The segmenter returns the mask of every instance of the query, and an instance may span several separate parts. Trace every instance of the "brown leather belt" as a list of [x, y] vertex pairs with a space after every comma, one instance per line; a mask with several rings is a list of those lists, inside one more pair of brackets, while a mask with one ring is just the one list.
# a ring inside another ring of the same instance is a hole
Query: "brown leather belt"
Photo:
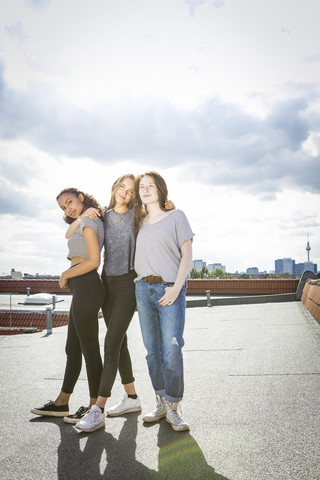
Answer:
[[147, 276], [142, 278], [146, 283], [152, 284], [156, 284], [165, 283], [162, 277], [156, 276]]

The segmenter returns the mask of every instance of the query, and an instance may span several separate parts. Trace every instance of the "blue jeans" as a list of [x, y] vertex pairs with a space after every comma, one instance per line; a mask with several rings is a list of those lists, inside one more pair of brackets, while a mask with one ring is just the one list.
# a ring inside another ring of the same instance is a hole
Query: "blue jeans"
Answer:
[[158, 300], [165, 294], [165, 287], [174, 285], [172, 283], [150, 284], [141, 279], [136, 284], [136, 298], [140, 324], [144, 345], [147, 351], [146, 361], [148, 365], [149, 373], [156, 395], [164, 396], [167, 401], [178, 402], [182, 399], [184, 389], [182, 348], [184, 344], [183, 334], [185, 321], [185, 311], [186, 305], [185, 290], [185, 286], [183, 286], [176, 301], [172, 305], [163, 307], [158, 304]]

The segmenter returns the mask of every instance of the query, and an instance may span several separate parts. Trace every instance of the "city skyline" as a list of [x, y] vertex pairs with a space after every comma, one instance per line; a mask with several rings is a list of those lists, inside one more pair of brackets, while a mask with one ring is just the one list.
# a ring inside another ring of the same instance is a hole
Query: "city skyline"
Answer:
[[65, 225], [55, 199], [63, 188], [72, 186], [94, 195], [103, 206], [108, 205], [111, 187], [116, 178], [125, 173], [139, 174], [149, 170], [157, 170], [167, 181], [170, 199], [186, 214], [194, 233], [193, 258], [217, 259], [231, 271], [244, 271], [257, 264], [262, 271], [273, 270], [275, 259], [287, 256], [302, 260], [307, 230], [311, 247], [311, 260], [320, 266], [320, 141], [319, 118], [320, 92], [320, 31], [318, 24], [320, 5], [317, 0], [301, 2], [291, 0], [260, 2], [253, 0], [165, 0], [156, 3], [147, 0], [108, 2], [98, 0], [75, 2], [59, 0], [16, 0], [0, 4], [0, 273], [10, 272], [12, 268], [30, 273], [58, 274], [68, 268]]
[[[306, 269], [313, 271], [315, 274], [319, 272], [318, 265], [310, 260], [310, 254], [311, 248], [308, 235], [307, 245], [306, 249], [307, 253], [307, 260], [303, 262], [298, 262], [290, 257], [284, 257], [281, 259], [274, 259], [274, 266], [275, 268], [268, 271], [259, 269], [259, 266], [254, 266], [246, 267], [245, 271], [241, 271], [237, 270], [233, 271], [228, 270], [226, 266], [220, 262], [213, 262], [211, 263], [206, 260], [193, 258], [192, 263], [190, 270], [194, 268], [195, 270], [200, 271], [203, 266], [207, 267], [209, 272], [219, 268], [225, 273], [248, 273], [254, 275], [260, 273], [278, 273], [301, 274]], [[281, 262], [285, 263], [286, 260], [291, 266], [286, 272], [282, 267], [282, 271], [277, 272], [277, 262]], [[2, 272], [0, 275], [10, 275], [10, 273]], [[11, 270], [11, 274], [17, 269], [13, 268]], [[20, 272], [23, 274], [31, 274], [28, 272]], [[55, 274], [49, 274], [53, 276], [59, 275], [57, 273]], [[44, 271], [41, 275], [47, 275]], [[35, 274], [41, 274], [37, 271]], [[297, 267], [295, 272], [295, 266]]]
[[[258, 265], [246, 267], [245, 271], [238, 270], [232, 271], [228, 270], [227, 266], [222, 264], [219, 262], [212, 263], [202, 259], [193, 259], [191, 269], [195, 268], [198, 272], [203, 266], [207, 268], [209, 272], [213, 272], [216, 268], [220, 268], [226, 273], [251, 273], [247, 271], [249, 270], [256, 271], [256, 273], [278, 273], [301, 274], [305, 270], [310, 270], [315, 273], [319, 273], [318, 264], [309, 260], [309, 255], [307, 260], [303, 262], [297, 261], [290, 257], [284, 257], [281, 259], [274, 259], [274, 268], [268, 271], [260, 269]], [[290, 264], [295, 265], [299, 271], [294, 271], [294, 268], [292, 266], [291, 270], [278, 272], [277, 271], [276, 265], [278, 261], [286, 261], [284, 260], [290, 261]], [[314, 266], [317, 269], [314, 272]]]

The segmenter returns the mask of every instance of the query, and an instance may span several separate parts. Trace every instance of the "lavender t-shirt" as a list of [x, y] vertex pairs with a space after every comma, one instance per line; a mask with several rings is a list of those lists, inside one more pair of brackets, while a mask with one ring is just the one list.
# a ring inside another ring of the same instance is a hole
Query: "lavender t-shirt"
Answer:
[[194, 234], [184, 213], [180, 210], [174, 210], [161, 220], [152, 224], [143, 222], [139, 231], [136, 242], [135, 265], [135, 270], [139, 278], [151, 275], [160, 276], [167, 282], [175, 282], [178, 272], [181, 260], [181, 255], [180, 248], [184, 242], [193, 238]]

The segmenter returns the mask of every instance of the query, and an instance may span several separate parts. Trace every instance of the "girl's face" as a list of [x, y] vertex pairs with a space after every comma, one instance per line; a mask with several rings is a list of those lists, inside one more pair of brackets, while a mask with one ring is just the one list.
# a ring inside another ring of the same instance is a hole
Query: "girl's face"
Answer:
[[117, 188], [115, 192], [115, 198], [116, 204], [121, 205], [128, 205], [132, 199], [134, 195], [134, 190], [135, 184], [134, 182], [131, 178], [127, 177], [129, 178], [124, 178], [123, 180]]
[[146, 205], [153, 203], [159, 202], [159, 197], [157, 188], [154, 180], [152, 176], [146, 175], [141, 178], [139, 186], [139, 194], [142, 202]]
[[75, 219], [79, 217], [83, 211], [84, 210], [83, 197], [81, 194], [78, 196], [74, 194], [70, 193], [63, 193], [58, 199], [58, 203], [60, 207], [67, 216]]

